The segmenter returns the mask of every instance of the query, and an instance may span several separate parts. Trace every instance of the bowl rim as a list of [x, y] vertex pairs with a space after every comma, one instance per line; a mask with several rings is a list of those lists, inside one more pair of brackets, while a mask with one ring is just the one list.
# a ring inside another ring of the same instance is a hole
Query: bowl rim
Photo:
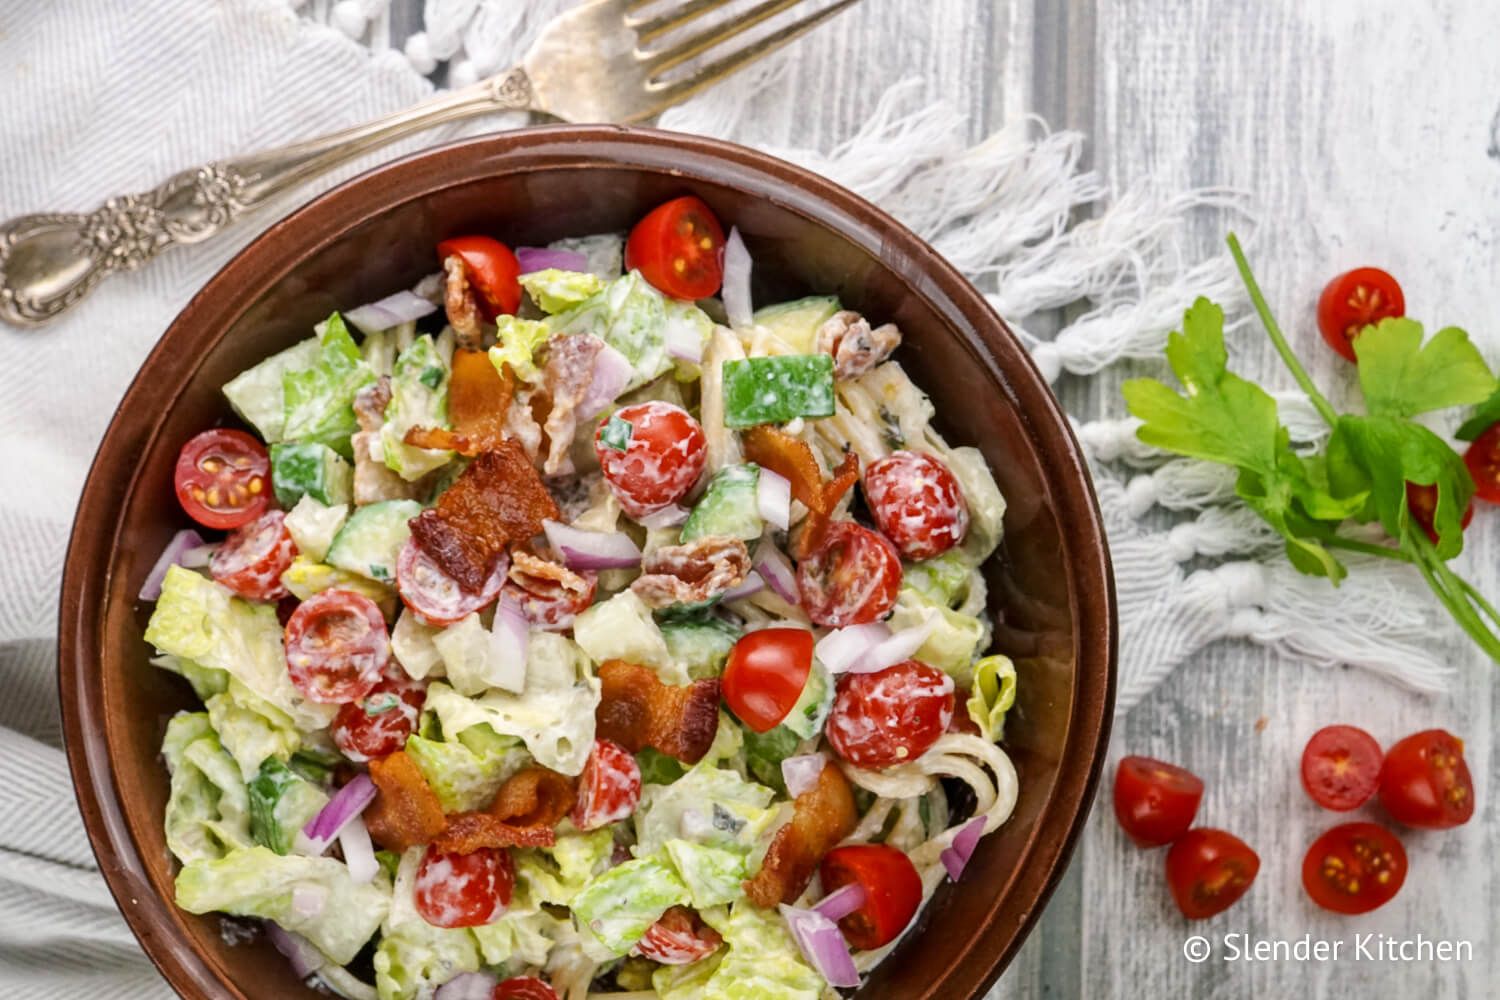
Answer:
[[[1072, 595], [1077, 611], [1073, 666], [1078, 678], [1065, 741], [1091, 752], [1064, 754], [1054, 788], [1022, 850], [1028, 862], [1013, 875], [1014, 890], [1032, 901], [1005, 947], [985, 955], [981, 938], [994, 922], [995, 908], [962, 945], [965, 960], [923, 994], [956, 987], [972, 997], [982, 996], [999, 977], [1035, 925], [1076, 849], [1102, 773], [1112, 721], [1116, 682], [1117, 633], [1115, 587], [1103, 523], [1085, 459], [1061, 406], [1019, 340], [973, 285], [924, 241], [881, 209], [829, 179], [746, 146], [700, 136], [639, 127], [563, 124], [488, 133], [429, 147], [362, 172], [290, 212], [248, 243], [189, 300], [142, 364], [112, 416], [91, 463], [71, 530], [60, 591], [57, 671], [66, 753], [78, 804], [98, 865], [122, 914], [146, 953], [170, 985], [183, 996], [248, 998], [176, 930], [173, 902], [154, 893], [129, 827], [102, 722], [106, 704], [97, 625], [118, 548], [124, 498], [136, 490], [136, 474], [111, 482], [101, 467], [155, 437], [175, 402], [154, 391], [155, 374], [193, 371], [234, 322], [297, 263], [401, 204], [502, 172], [595, 168], [649, 170], [725, 186], [765, 199], [859, 245], [903, 276], [910, 290], [952, 326], [994, 330], [984, 361], [1014, 397], [1047, 478], [1079, 584]], [[143, 429], [123, 427], [122, 416], [147, 405], [158, 413]], [[212, 344], [196, 333], [201, 330], [218, 331]], [[1005, 368], [993, 354], [1005, 353]]]

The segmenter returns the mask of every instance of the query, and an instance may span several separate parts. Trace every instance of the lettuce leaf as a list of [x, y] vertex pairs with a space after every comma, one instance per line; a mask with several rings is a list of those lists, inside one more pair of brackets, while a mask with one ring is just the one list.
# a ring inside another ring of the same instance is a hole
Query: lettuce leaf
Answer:
[[348, 460], [353, 460], [350, 438], [359, 428], [353, 409], [354, 398], [360, 389], [376, 380], [376, 376], [365, 362], [339, 314], [334, 312], [327, 321], [319, 337], [320, 350], [317, 363], [306, 369], [288, 372], [282, 377], [285, 413], [284, 436], [286, 440], [311, 441], [327, 445]]
[[414, 734], [408, 738], [405, 749], [437, 795], [447, 813], [477, 810], [487, 806], [505, 780], [531, 761], [519, 740], [509, 737], [496, 737], [495, 745], [478, 752], [459, 740], [435, 741]]
[[588, 882], [573, 898], [571, 908], [580, 925], [614, 955], [624, 955], [661, 916], [670, 907], [688, 902], [690, 897], [687, 887], [670, 866], [654, 858], [636, 858], [609, 869]]
[[221, 745], [206, 713], [178, 713], [169, 721], [161, 750], [170, 775], [170, 790], [165, 815], [165, 834], [168, 848], [183, 864], [217, 859], [234, 850], [252, 845], [247, 793], [237, 765]]
[[424, 334], [403, 350], [395, 363], [391, 380], [392, 395], [384, 415], [381, 437], [385, 465], [405, 480], [414, 481], [449, 462], [454, 454], [449, 451], [418, 448], [404, 443], [406, 431], [414, 427], [447, 427], [449, 368], [435, 346], [431, 335]]

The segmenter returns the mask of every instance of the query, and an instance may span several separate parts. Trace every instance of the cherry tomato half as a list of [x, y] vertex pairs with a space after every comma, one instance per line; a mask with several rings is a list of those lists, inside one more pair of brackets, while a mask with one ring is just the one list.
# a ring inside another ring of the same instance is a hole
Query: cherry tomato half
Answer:
[[511, 900], [515, 881], [514, 865], [508, 850], [482, 847], [468, 854], [443, 853], [430, 844], [425, 850], [415, 878], [414, 899], [417, 912], [431, 925], [444, 928], [471, 927], [492, 923], [504, 914]]
[[525, 976], [507, 979], [497, 984], [491, 996], [491, 1000], [558, 1000], [558, 995], [550, 985], [537, 977]]
[[1147, 757], [1131, 756], [1120, 760], [1114, 787], [1114, 810], [1121, 827], [1135, 844], [1144, 848], [1158, 847], [1172, 842], [1188, 830], [1197, 812], [1204, 789], [1202, 781], [1194, 774], [1178, 766]]
[[[601, 465], [602, 474], [627, 515], [637, 519], [668, 507], [688, 493], [702, 474], [706, 463], [706, 440], [701, 425], [680, 406], [654, 400], [625, 407], [601, 423], [595, 437], [595, 450]], [[622, 448], [617, 437], [621, 424], [627, 425], [628, 437]]]
[[280, 577], [291, 565], [297, 554], [296, 546], [286, 526], [284, 512], [271, 510], [231, 533], [210, 559], [210, 573], [215, 580], [245, 598], [260, 601], [278, 601], [289, 594]]
[[969, 526], [969, 512], [959, 484], [947, 466], [934, 456], [907, 451], [897, 451], [867, 466], [864, 477], [864, 491], [871, 514], [879, 530], [893, 542], [904, 558], [916, 561], [928, 559], [948, 550], [961, 542]]
[[902, 580], [902, 570], [899, 555], [888, 539], [851, 521], [837, 521], [828, 526], [818, 547], [799, 563], [797, 570], [798, 590], [802, 605], [813, 622], [819, 625], [838, 627], [873, 622], [885, 617], [894, 608]]
[[463, 236], [442, 241], [437, 246], [437, 253], [441, 262], [451, 256], [457, 256], [463, 261], [467, 278], [476, 295], [480, 308], [486, 319], [492, 320], [498, 315], [515, 313], [519, 306], [522, 292], [518, 279], [520, 272], [519, 262], [510, 248], [500, 241], [484, 236]]
[[812, 633], [804, 629], [787, 627], [759, 629], [742, 637], [731, 650], [721, 681], [722, 697], [738, 719], [757, 733], [767, 733], [785, 719], [801, 696], [812, 668], [814, 641]]
[[335, 743], [347, 759], [361, 763], [391, 754], [403, 748], [408, 738], [414, 731], [425, 700], [425, 685], [406, 677], [384, 677], [365, 697], [341, 705], [332, 723], [330, 732]]
[[1469, 445], [1463, 456], [1466, 465], [1475, 484], [1478, 498], [1489, 503], [1500, 504], [1500, 422], [1488, 428]]
[[1302, 872], [1303, 886], [1313, 901], [1325, 909], [1344, 914], [1361, 914], [1378, 908], [1395, 896], [1404, 882], [1408, 868], [1406, 854], [1399, 840], [1386, 828], [1371, 822], [1354, 822], [1332, 827], [1311, 844], [1304, 858]]
[[183, 509], [193, 520], [206, 527], [222, 530], [234, 529], [253, 521], [267, 508], [271, 496], [268, 452], [258, 440], [243, 431], [219, 428], [202, 432], [185, 443], [179, 453], [174, 472], [175, 492]]
[[596, 739], [579, 779], [577, 797], [571, 818], [574, 825], [584, 831], [594, 830], [626, 818], [634, 813], [641, 795], [642, 779], [638, 762], [625, 748], [609, 740]]
[[[1434, 527], [1438, 497], [1437, 486], [1417, 484], [1409, 481], [1405, 484], [1408, 509], [1413, 519], [1434, 545], [1438, 544], [1439, 539]], [[1473, 515], [1472, 501], [1466, 508], [1461, 521], [1461, 528], [1466, 529], [1472, 521]]]
[[1404, 295], [1396, 279], [1382, 269], [1363, 267], [1336, 276], [1325, 288], [1318, 303], [1317, 314], [1319, 328], [1326, 342], [1338, 353], [1349, 361], [1357, 361], [1352, 342], [1367, 326], [1388, 318], [1404, 316]]
[[1258, 873], [1260, 862], [1257, 854], [1240, 839], [1225, 831], [1208, 828], [1196, 828], [1188, 831], [1174, 842], [1166, 857], [1166, 876], [1173, 898], [1187, 919], [1207, 919], [1227, 909], [1246, 892]]
[[872, 673], [846, 674], [839, 677], [835, 699], [824, 730], [834, 750], [844, 759], [862, 768], [885, 768], [919, 758], [947, 731], [954, 711], [954, 682], [950, 676], [919, 661], [909, 660]]
[[626, 268], [639, 271], [653, 287], [673, 298], [695, 300], [712, 296], [722, 287], [723, 277], [724, 230], [710, 208], [696, 196], [684, 196], [665, 203], [652, 210], [632, 230], [627, 241], [624, 258]]
[[1379, 745], [1371, 735], [1359, 728], [1346, 725], [1333, 725], [1319, 730], [1308, 741], [1301, 758], [1301, 779], [1307, 794], [1319, 805], [1330, 810], [1345, 811], [1357, 808], [1374, 794], [1379, 784], [1382, 756]]
[[868, 950], [880, 947], [895, 939], [911, 921], [921, 902], [923, 893], [921, 880], [912, 862], [904, 852], [883, 844], [855, 844], [836, 848], [825, 855], [819, 868], [824, 893], [829, 894], [850, 883], [857, 883], [865, 890], [866, 900], [860, 907], [839, 921], [839, 925], [850, 945], [857, 950]]
[[683, 906], [674, 906], [666, 911], [658, 921], [649, 928], [633, 949], [637, 955], [665, 965], [686, 965], [706, 957], [718, 949], [722, 943], [722, 936], [711, 927], [705, 924], [693, 909]]
[[508, 563], [503, 559], [498, 562], [479, 594], [465, 592], [456, 581], [412, 539], [407, 539], [398, 556], [396, 574], [397, 591], [403, 602], [420, 621], [429, 626], [439, 628], [455, 624], [472, 613], [482, 610], [495, 601], [505, 582]]
[[382, 679], [390, 659], [390, 642], [384, 619], [377, 605], [367, 597], [349, 590], [333, 589], [319, 592], [297, 606], [285, 628], [285, 651], [291, 683], [313, 702], [344, 704], [367, 696]]
[[1388, 750], [1380, 774], [1379, 792], [1381, 804], [1394, 819], [1408, 826], [1431, 829], [1451, 828], [1466, 823], [1474, 814], [1475, 802], [1473, 782], [1463, 754], [1463, 742], [1445, 730], [1433, 729], [1414, 734], [1399, 741]]

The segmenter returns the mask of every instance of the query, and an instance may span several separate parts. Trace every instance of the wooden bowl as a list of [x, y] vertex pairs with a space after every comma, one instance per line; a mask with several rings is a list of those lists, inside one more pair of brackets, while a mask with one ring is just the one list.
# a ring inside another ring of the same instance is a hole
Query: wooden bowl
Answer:
[[180, 444], [203, 428], [234, 420], [219, 390], [234, 374], [298, 340], [327, 315], [405, 288], [435, 269], [434, 243], [470, 231], [493, 232], [514, 245], [535, 245], [568, 235], [623, 229], [668, 197], [695, 192], [744, 234], [755, 261], [756, 302], [835, 292], [848, 307], [900, 326], [906, 339], [898, 357], [939, 408], [938, 426], [951, 442], [982, 448], [1009, 503], [1004, 546], [989, 570], [998, 646], [1018, 663], [1020, 699], [1004, 741], [1021, 774], [1020, 798], [1011, 821], [982, 843], [961, 884], [940, 887], [919, 928], [858, 994], [863, 997], [964, 998], [981, 996], [1013, 956], [1063, 871], [1089, 808], [1103, 759], [1113, 702], [1115, 629], [1113, 585], [1104, 534], [1084, 461], [1056, 400], [1017, 340], [969, 283], [920, 239], [872, 205], [822, 178], [751, 150], [702, 138], [639, 129], [559, 126], [516, 131], [466, 140], [408, 157], [344, 184], [273, 226], [227, 265], [186, 307], [145, 362], [115, 414], [94, 461], [76, 518], [64, 573], [59, 640], [59, 678], [69, 760], [85, 823], [104, 876], [144, 949], [179, 993], [190, 998], [314, 997], [265, 939], [230, 947], [221, 937], [219, 917], [183, 914], [172, 904], [174, 871], [162, 830], [169, 782], [158, 752], [167, 717], [194, 704], [184, 682], [150, 665], [142, 634], [150, 610], [135, 595], [170, 535], [188, 524], [172, 493], [172, 468]]

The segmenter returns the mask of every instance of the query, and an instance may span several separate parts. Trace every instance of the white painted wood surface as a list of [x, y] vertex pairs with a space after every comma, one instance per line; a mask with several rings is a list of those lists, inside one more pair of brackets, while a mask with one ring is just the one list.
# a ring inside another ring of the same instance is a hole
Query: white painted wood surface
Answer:
[[[776, 94], [758, 109], [754, 137], [769, 144], [830, 145], [854, 132], [890, 81], [921, 76], [928, 97], [946, 97], [969, 116], [976, 140], [1014, 115], [1030, 111], [1093, 136], [1092, 159], [1116, 185], [1231, 186], [1245, 193], [1246, 215], [1204, 214], [1184, 243], [1190, 253], [1218, 252], [1228, 226], [1253, 234], [1251, 251], [1263, 284], [1318, 380], [1336, 400], [1350, 398], [1351, 370], [1320, 347], [1310, 318], [1320, 284], [1338, 270], [1370, 262], [1402, 277], [1412, 314], [1431, 323], [1464, 325], [1500, 360], [1500, 141], [1491, 134], [1500, 104], [1500, 5], [1491, 0], [869, 0], [801, 43]], [[1500, 765], [1491, 735], [1500, 712], [1493, 666], [1460, 640], [1434, 635], [1451, 646], [1460, 678], [1449, 696], [1421, 699], [1371, 677], [1271, 657], [1249, 643], [1221, 643], [1175, 675], [1117, 726], [1110, 757], [1142, 752], [1182, 762], [1209, 784], [1199, 819], [1237, 832], [1260, 851], [1263, 871], [1247, 899], [1217, 920], [1190, 926], [1172, 908], [1161, 877], [1163, 854], [1129, 847], [1110, 816], [1108, 779], [1079, 854], [1040, 924], [993, 994], [997, 998], [1484, 997], [1500, 995], [1500, 965], [1493, 928], [1500, 905], [1495, 869]], [[1362, 724], [1384, 743], [1421, 728], [1444, 725], [1465, 738], [1479, 793], [1480, 813], [1458, 832], [1405, 835], [1412, 873], [1402, 894], [1383, 910], [1362, 918], [1337, 918], [1313, 908], [1300, 889], [1300, 858], [1311, 838], [1340, 819], [1316, 809], [1302, 794], [1295, 771], [1301, 746], [1314, 729], [1338, 720]], [[1473, 960], [1459, 963], [1358, 961], [1351, 957], [1356, 933], [1472, 941]], [[1221, 938], [1226, 934], [1345, 941], [1339, 962], [1224, 962]], [[1481, 513], [1462, 567], [1486, 593], [1500, 595], [1500, 512]], [[1059, 385], [1064, 402], [1081, 418], [1120, 412], [1117, 374]], [[1246, 369], [1290, 387], [1256, 330], [1245, 329], [1231, 346]], [[387, 27], [396, 41], [419, 25], [421, 0], [395, 0]], [[1183, 958], [1183, 941], [1195, 932], [1209, 936], [1216, 952], [1198, 966]]]

